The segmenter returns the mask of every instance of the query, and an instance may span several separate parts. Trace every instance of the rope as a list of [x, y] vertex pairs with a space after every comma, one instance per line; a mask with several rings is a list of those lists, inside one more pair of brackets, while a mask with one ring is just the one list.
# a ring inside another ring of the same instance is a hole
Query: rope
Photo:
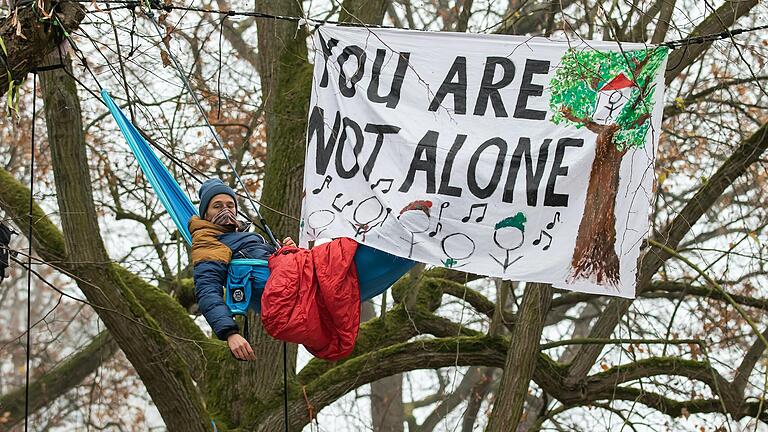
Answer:
[[679, 48], [685, 46], [696, 44], [702, 44], [724, 39], [728, 39], [734, 36], [760, 30], [768, 29], [768, 25], [763, 25], [745, 29], [740, 29], [726, 30], [722, 32], [706, 35], [686, 38], [674, 41], [665, 42], [659, 45], [668, 47], [671, 49]]
[[[233, 174], [245, 193], [263, 228], [273, 245], [279, 248], [279, 244], [258, 208], [228, 155], [218, 135], [210, 123], [206, 114], [197, 96], [186, 77], [181, 66], [176, 57], [168, 45], [168, 53], [173, 62], [177, 72], [194, 101], [200, 112], [202, 117], [231, 169]], [[163, 36], [162, 31], [151, 9], [149, 9], [146, 14], [153, 23], [161, 42], [163, 41]]]
[[288, 432], [289, 429], [288, 424], [288, 404], [287, 381], [287, 343], [283, 340], [283, 375], [284, 397], [284, 421], [285, 431]]
[[303, 384], [302, 389], [305, 403], [307, 407], [308, 415], [311, 424], [315, 419], [315, 416], [314, 407], [309, 399], [309, 398], [306, 391], [306, 386], [304, 385]]
[[30, 190], [28, 212], [28, 253], [27, 290], [26, 355], [25, 386], [25, 401], [24, 430], [28, 432], [29, 402], [29, 387], [31, 340], [30, 336], [31, 326], [31, 275], [33, 232], [33, 207], [34, 203], [33, 198], [34, 189], [35, 157], [35, 133], [36, 103], [37, 73], [33, 77], [33, 93], [31, 143], [30, 184]]
[[[199, 110], [207, 126], [231, 169], [233, 174], [244, 191], [264, 230], [274, 246], [280, 247], [272, 232], [251, 196], [247, 188], [238, 173], [218, 135], [210, 123], [206, 114], [196, 94], [193, 90], [183, 71], [180, 64], [169, 46], [167, 46], [169, 56], [174, 64], [176, 70]], [[286, 342], [283, 342], [283, 369], [284, 403], [284, 421], [285, 431], [288, 432], [288, 405], [287, 382], [287, 353]], [[162, 31], [151, 9], [149, 9], [146, 14], [152, 22], [162, 43], [163, 37]]]
[[[304, 17], [294, 16], [275, 15], [261, 12], [188, 7], [161, 4], [156, 0], [151, 0], [146, 6], [150, 8], [147, 15], [152, 14], [151, 9], [161, 10], [166, 12], [177, 11], [188, 11], [223, 15], [228, 16], [239, 16], [281, 20], [310, 24], [316, 26], [328, 24], [358, 27], [393, 29], [405, 29], [400, 27], [359, 23], [354, 23], [323, 19], [324, 20], [316, 20]], [[659, 46], [665, 46], [674, 49], [690, 45], [707, 43], [730, 38], [737, 35], [768, 29], [768, 24], [744, 29], [740, 28], [706, 35], [690, 37], [682, 39], [660, 43]], [[90, 13], [106, 12], [117, 9], [134, 9], [140, 6], [140, 2], [133, 0], [107, 0], [100, 2], [106, 4], [118, 4], [122, 6], [105, 9], [86, 11]], [[93, 0], [74, 0], [79, 3], [93, 4]], [[411, 30], [427, 31], [428, 30], [410, 29]]]

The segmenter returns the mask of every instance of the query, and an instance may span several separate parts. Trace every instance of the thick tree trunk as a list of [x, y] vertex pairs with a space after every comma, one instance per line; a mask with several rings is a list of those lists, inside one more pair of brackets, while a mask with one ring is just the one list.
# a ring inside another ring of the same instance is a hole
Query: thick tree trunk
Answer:
[[[259, 58], [263, 105], [266, 114], [267, 160], [262, 198], [265, 205], [288, 216], [265, 209], [264, 214], [277, 236], [294, 236], [298, 234], [303, 182], [304, 143], [313, 67], [307, 62], [308, 55], [306, 43], [307, 33], [302, 29], [297, 30], [295, 22], [261, 19], [257, 23]], [[271, 0], [259, 3], [259, 11], [272, 14], [300, 16], [304, 14], [296, 1]]]
[[[309, 101], [311, 92], [312, 66], [309, 62], [306, 40], [307, 34], [303, 28], [297, 30], [295, 23], [278, 20], [258, 19], [257, 25], [259, 56], [258, 61], [264, 111], [266, 119], [267, 153], [262, 201], [266, 206], [261, 208], [276, 237], [297, 236], [303, 190], [303, 175], [305, 148], [305, 135]], [[253, 326], [250, 333], [255, 337], [251, 342], [259, 359], [253, 367], [251, 374], [260, 381], [256, 388], [249, 382], [243, 385], [244, 380], [237, 380], [231, 383], [259, 399], [269, 398], [282, 388], [282, 342], [270, 338], [261, 326], [260, 319], [251, 319]], [[258, 11], [276, 15], [303, 16], [300, 2], [280, 0], [267, 0], [258, 3]], [[376, 17], [380, 22], [384, 8], [385, 0], [376, 0], [368, 3], [359, 1], [360, 5], [345, 3], [345, 9], [355, 14], [364, 11], [360, 18], [365, 21]], [[295, 377], [296, 345], [288, 344], [289, 382]], [[264, 428], [274, 430], [283, 429], [282, 419], [276, 422], [271, 421]], [[293, 424], [298, 419], [290, 419]], [[370, 14], [373, 9], [378, 12]]]
[[339, 15], [339, 20], [343, 22], [373, 24], [381, 24], [386, 11], [389, 0], [344, 0]]
[[[303, 161], [303, 138], [307, 114], [306, 102], [310, 94], [311, 72], [307, 62], [306, 33], [302, 31], [297, 32], [296, 23], [279, 20], [259, 19], [257, 23], [259, 76], [261, 83], [262, 101], [266, 119], [267, 154], [261, 210], [278, 240], [285, 236], [296, 235], [300, 208]], [[283, 342], [271, 338], [262, 327], [260, 317], [251, 312], [249, 322], [249, 340], [258, 360], [246, 363], [226, 361], [209, 370], [209, 381], [216, 384], [209, 392], [209, 402], [217, 411], [226, 412], [231, 425], [252, 424], [257, 404], [283, 392]], [[257, 11], [277, 15], [303, 16], [300, 3], [292, 1], [270, 0], [258, 2]], [[292, 382], [295, 376], [296, 346], [288, 343], [288, 383]], [[265, 425], [266, 430], [283, 430], [283, 420], [281, 416], [269, 425]]]
[[[169, 430], [176, 431], [204, 431], [210, 429], [210, 421], [183, 360], [174, 350], [158, 325], [147, 313], [117, 274], [104, 247], [94, 206], [79, 101], [74, 80], [63, 70], [41, 73], [41, 85], [44, 101], [49, 144], [51, 149], [54, 175], [67, 255], [79, 277], [78, 285], [96, 311], [143, 381]], [[66, 68], [72, 71], [68, 59], [64, 59]]]
[[618, 151], [613, 141], [613, 137], [618, 127], [614, 125], [605, 127], [597, 136], [595, 158], [592, 165], [583, 216], [578, 231], [572, 262], [571, 280], [580, 279], [592, 280], [600, 284], [606, 284], [614, 288], [618, 285], [620, 274], [618, 257], [615, 251], [616, 234], [615, 225], [615, 205], [619, 181], [619, 172], [624, 151]]
[[521, 307], [518, 313], [506, 359], [498, 397], [494, 405], [490, 421], [487, 430], [491, 432], [504, 432], [515, 431], [521, 418], [531, 379], [538, 357], [540, 338], [553, 293], [551, 285], [534, 283], [528, 283], [525, 289]]

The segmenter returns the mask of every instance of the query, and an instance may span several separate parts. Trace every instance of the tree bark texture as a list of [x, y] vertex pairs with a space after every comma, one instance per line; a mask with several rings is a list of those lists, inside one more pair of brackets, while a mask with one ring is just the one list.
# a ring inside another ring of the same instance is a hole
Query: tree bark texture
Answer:
[[[45, 59], [49, 53], [57, 52], [63, 36], [57, 28], [52, 25], [52, 20], [43, 20], [35, 10], [38, 2], [32, 2], [25, 6], [19, 7], [0, 23], [0, 34], [8, 53], [0, 53], [7, 62], [0, 62], [0, 96], [9, 90], [9, 73], [12, 80], [17, 83], [22, 82], [33, 69], [40, 66], [55, 65], [59, 63], [58, 55], [52, 59]], [[79, 3], [68, 1], [55, 2], [55, 15], [61, 23], [64, 30], [70, 32], [76, 29], [85, 16], [85, 7]], [[41, 6], [47, 11], [52, 10], [54, 2], [44, 1]], [[21, 35], [16, 31], [21, 28]]]
[[535, 283], [528, 283], [525, 289], [520, 310], [517, 317], [506, 359], [503, 373], [499, 387], [499, 393], [494, 405], [487, 430], [491, 432], [504, 432], [516, 430], [521, 418], [530, 383], [538, 358], [540, 338], [553, 293], [551, 285]]
[[[114, 270], [102, 240], [94, 205], [79, 101], [74, 80], [63, 70], [40, 73], [49, 144], [51, 149], [55, 183], [64, 236], [66, 253], [80, 278], [78, 285], [86, 297], [96, 308], [97, 312], [140, 376], [167, 426], [172, 431], [204, 431], [210, 427], [210, 421], [188, 371], [188, 367], [175, 351], [168, 350], [169, 342], [158, 325], [147, 313]], [[65, 67], [71, 70], [70, 62], [65, 59]]]

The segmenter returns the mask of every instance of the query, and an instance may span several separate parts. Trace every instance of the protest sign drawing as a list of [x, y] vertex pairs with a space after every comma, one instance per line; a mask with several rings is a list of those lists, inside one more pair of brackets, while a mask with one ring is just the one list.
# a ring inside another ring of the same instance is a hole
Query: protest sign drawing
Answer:
[[308, 123], [300, 243], [304, 246], [318, 238], [348, 237], [390, 253], [434, 265], [509, 279], [549, 283], [568, 290], [633, 297], [640, 246], [648, 230], [649, 202], [653, 185], [653, 162], [661, 117], [666, 49], [605, 42], [562, 42], [514, 37], [322, 26], [314, 32], [315, 68]]

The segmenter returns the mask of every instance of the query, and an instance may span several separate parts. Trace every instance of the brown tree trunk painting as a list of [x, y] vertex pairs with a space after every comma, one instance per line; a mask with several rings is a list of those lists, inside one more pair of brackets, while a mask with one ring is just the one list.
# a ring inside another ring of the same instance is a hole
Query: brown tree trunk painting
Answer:
[[619, 127], [615, 125], [600, 126], [596, 142], [596, 154], [591, 170], [583, 217], [579, 226], [572, 262], [571, 280], [582, 278], [594, 280], [598, 284], [616, 287], [620, 279], [619, 260], [615, 250], [616, 235], [615, 222], [615, 205], [618, 189], [621, 160], [626, 151], [618, 150], [613, 141], [613, 136]]
[[550, 104], [555, 113], [552, 120], [556, 125], [564, 121], [578, 128], [584, 127], [595, 134], [595, 158], [592, 164], [583, 215], [579, 227], [567, 282], [572, 283], [579, 279], [586, 280], [607, 288], [617, 290], [620, 280], [620, 263], [615, 248], [617, 234], [615, 213], [622, 159], [628, 149], [645, 148], [655, 86], [655, 75], [667, 52], [655, 50], [638, 50], [627, 53], [589, 50], [573, 50], [566, 54], [550, 84], [552, 91]]
[[569, 120], [583, 124], [589, 130], [597, 134], [595, 156], [591, 169], [583, 216], [579, 227], [571, 265], [572, 269], [568, 279], [569, 283], [577, 279], [589, 279], [600, 285], [605, 285], [616, 288], [620, 278], [620, 269], [619, 260], [615, 250], [616, 235], [615, 222], [615, 205], [618, 191], [620, 166], [627, 149], [618, 149], [614, 141], [614, 136], [621, 126], [614, 124], [600, 125], [589, 119], [576, 117], [570, 109], [562, 107], [561, 112]]

